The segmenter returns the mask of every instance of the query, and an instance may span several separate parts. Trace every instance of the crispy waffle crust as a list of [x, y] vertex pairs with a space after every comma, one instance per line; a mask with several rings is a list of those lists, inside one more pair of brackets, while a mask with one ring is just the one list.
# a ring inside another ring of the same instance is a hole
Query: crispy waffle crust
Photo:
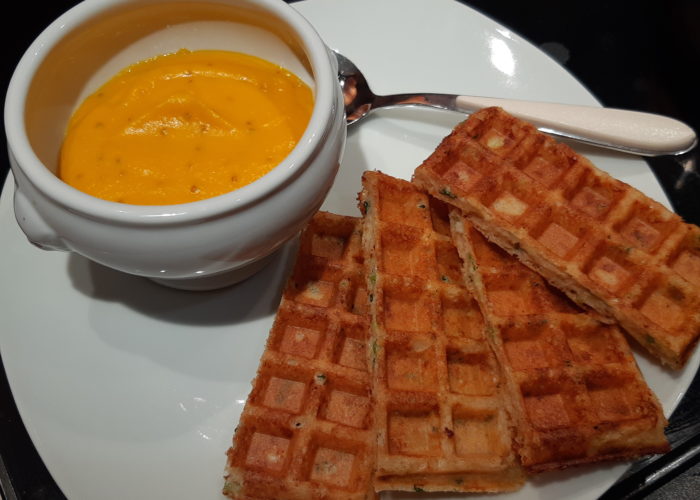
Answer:
[[539, 132], [531, 125], [509, 115], [499, 108], [487, 108], [472, 115], [457, 127], [415, 172], [414, 181], [431, 194], [463, 211], [483, 234], [536, 271], [578, 303], [594, 309], [604, 317], [615, 320], [641, 344], [668, 366], [678, 369], [685, 363], [700, 335], [700, 228], [683, 222], [681, 218], [630, 186], [607, 175], [570, 148]]
[[371, 322], [371, 363], [377, 448], [376, 490], [489, 492], [515, 490], [523, 484], [524, 476], [512, 449], [512, 434], [503, 399], [504, 393], [498, 364], [486, 338], [484, 321], [477, 304], [463, 284], [460, 259], [450, 237], [446, 205], [420, 192], [410, 183], [375, 172], [365, 172], [359, 202], [364, 215], [363, 240]]
[[480, 305], [492, 333], [489, 337], [507, 382], [511, 414], [515, 421], [517, 449], [522, 465], [531, 473], [604, 460], [634, 458], [645, 454], [666, 452], [670, 448], [663, 432], [666, 422], [660, 404], [643, 379], [628, 345], [617, 325], [606, 325], [597, 321], [547, 284], [543, 278], [485, 239], [468, 221], [458, 209], [451, 209], [450, 215], [453, 238], [464, 262], [464, 274]]
[[367, 339], [368, 333], [367, 299], [361, 248], [361, 227], [359, 219], [318, 212], [302, 234], [296, 264], [287, 284], [250, 393], [235, 433], [233, 447], [229, 449], [224, 494], [235, 499], [307, 500], [312, 499], [376, 499], [372, 484], [375, 450], [372, 403], [368, 367]]

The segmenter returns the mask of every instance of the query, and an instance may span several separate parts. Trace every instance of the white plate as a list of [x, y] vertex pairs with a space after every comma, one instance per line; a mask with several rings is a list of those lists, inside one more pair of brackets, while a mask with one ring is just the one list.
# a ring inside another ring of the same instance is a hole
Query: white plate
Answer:
[[[0, 301], [1, 315], [0, 348], [12, 390], [25, 425], [49, 470], [67, 496], [73, 500], [114, 499], [221, 499], [222, 475], [226, 451], [253, 377], [279, 298], [282, 282], [293, 252], [289, 246], [261, 274], [235, 288], [217, 292], [187, 293], [162, 288], [146, 280], [124, 275], [69, 254], [44, 252], [29, 245], [15, 222], [11, 203], [13, 182], [10, 175], [0, 200]], [[466, 7], [450, 1], [362, 0], [313, 0], [295, 5], [317, 28], [328, 44], [356, 60], [377, 92], [422, 90], [595, 104], [595, 99], [568, 73], [547, 56], [515, 34]], [[340, 174], [324, 208], [335, 212], [357, 215], [355, 199], [363, 169], [377, 169], [406, 178], [461, 118], [451, 113], [414, 110], [387, 110], [352, 129]], [[625, 465], [607, 465], [545, 475], [509, 498], [595, 498], [624, 471]], [[667, 205], [667, 200], [647, 165], [638, 159], [581, 149], [601, 167]], [[700, 361], [697, 353], [683, 371], [671, 374], [639, 355], [641, 368], [669, 414], [683, 395]]]

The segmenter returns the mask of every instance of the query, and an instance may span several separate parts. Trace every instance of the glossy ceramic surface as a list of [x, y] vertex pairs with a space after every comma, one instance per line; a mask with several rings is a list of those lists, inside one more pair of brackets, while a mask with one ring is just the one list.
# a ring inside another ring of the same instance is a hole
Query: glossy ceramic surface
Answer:
[[[260, 261], [295, 235], [322, 202], [336, 175], [345, 139], [342, 103], [336, 80], [336, 63], [315, 31], [295, 10], [280, 0], [212, 0], [184, 3], [161, 0], [98, 1], [87, 0], [64, 14], [39, 36], [19, 63], [9, 87], [5, 111], [5, 119], [11, 163], [18, 186], [14, 204], [18, 222], [31, 241], [41, 248], [72, 251], [112, 268], [182, 288], [196, 289], [216, 287], [244, 278], [260, 268]], [[310, 123], [295, 149], [276, 168], [258, 180], [230, 193], [194, 203], [164, 206], [137, 206], [108, 202], [87, 195], [61, 182], [54, 174], [63, 132], [71, 111], [88, 95], [122, 68], [137, 61], [183, 48], [194, 49], [215, 48], [247, 52], [291, 69], [314, 88], [314, 108]]]
[[[24, 422], [44, 461], [68, 498], [76, 500], [157, 498], [219, 500], [225, 456], [277, 306], [282, 284], [293, 256], [293, 245], [286, 246], [260, 274], [234, 288], [195, 294], [161, 288], [146, 280], [118, 273], [73, 254], [43, 252], [30, 246], [13, 220], [10, 177], [0, 200], [0, 235], [5, 249], [0, 265], [0, 302], [4, 308], [0, 347], [10, 383]], [[314, 0], [293, 5], [314, 24], [329, 46], [345, 53], [361, 66], [377, 91], [387, 93], [429, 89], [439, 91], [595, 104], [595, 99], [560, 66], [515, 34], [463, 6], [446, 0], [421, 1], [403, 0]], [[461, 117], [448, 113], [423, 110], [392, 110], [378, 113], [350, 132], [340, 172], [323, 208], [336, 212], [359, 216], [355, 199], [363, 169], [379, 169], [406, 179]], [[625, 470], [625, 464], [605, 465], [543, 475], [516, 494], [497, 496], [510, 499], [594, 499]], [[668, 202], [647, 165], [639, 159], [580, 148], [601, 167], [664, 203]], [[669, 374], [641, 354], [637, 356], [642, 371], [669, 414], [683, 395], [700, 362], [697, 352], [683, 371]], [[425, 68], [409, 82], [402, 71], [408, 64]], [[415, 494], [386, 494], [383, 498], [416, 498]], [[421, 494], [420, 498], [467, 498], [463, 497]], [[351, 26], [361, 27], [362, 38], [351, 30]]]

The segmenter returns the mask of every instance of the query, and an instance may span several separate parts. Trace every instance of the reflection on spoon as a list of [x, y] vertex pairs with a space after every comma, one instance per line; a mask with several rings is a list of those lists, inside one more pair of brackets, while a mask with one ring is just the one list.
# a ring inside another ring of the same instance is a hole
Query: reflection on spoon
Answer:
[[424, 106], [460, 112], [468, 114], [485, 107], [498, 106], [515, 116], [530, 122], [543, 132], [604, 148], [645, 156], [677, 155], [687, 152], [697, 145], [697, 138], [693, 129], [678, 120], [655, 114], [610, 108], [494, 98], [432, 93], [420, 93], [385, 95], [374, 94], [363, 74], [352, 61], [335, 51], [338, 64], [338, 77], [343, 92], [347, 123], [353, 124], [376, 109], [403, 106]]

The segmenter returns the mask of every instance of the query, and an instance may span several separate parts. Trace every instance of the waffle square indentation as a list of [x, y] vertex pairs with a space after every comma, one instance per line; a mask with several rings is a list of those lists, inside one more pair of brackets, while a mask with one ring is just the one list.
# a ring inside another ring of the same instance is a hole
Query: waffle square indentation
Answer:
[[608, 256], [603, 255], [597, 260], [593, 264], [588, 274], [591, 279], [610, 292], [615, 294], [622, 290], [632, 276], [626, 269]]
[[319, 331], [301, 327], [289, 325], [285, 328], [282, 340], [280, 344], [280, 351], [290, 354], [312, 359], [316, 356], [321, 335]]
[[392, 227], [387, 227], [383, 233], [381, 239], [382, 248], [381, 263], [383, 271], [389, 274], [404, 276], [430, 276], [435, 266], [435, 257], [432, 247], [421, 238], [422, 232], [408, 226], [397, 225]]
[[326, 258], [330, 260], [337, 260], [342, 257], [347, 243], [347, 239], [340, 236], [325, 234], [313, 234], [311, 241], [311, 255], [319, 257]]
[[432, 338], [423, 336], [413, 336], [413, 338], [399, 342], [391, 342], [385, 345], [386, 357], [386, 367], [387, 384], [390, 389], [399, 390], [433, 392], [437, 390], [437, 378], [435, 360], [435, 355]]
[[622, 340], [614, 341], [612, 337], [612, 327], [602, 325], [598, 325], [592, 328], [578, 329], [567, 334], [567, 342], [575, 361], [586, 365], [597, 364], [595, 365], [618, 363], [624, 359], [623, 353], [618, 350], [616, 346]]
[[630, 387], [632, 381], [628, 375], [618, 372], [603, 370], [597, 370], [587, 375], [586, 382], [592, 409], [601, 421], [619, 421], [637, 417], [634, 407], [630, 403], [628, 395], [634, 396], [637, 391], [637, 387]]
[[430, 331], [434, 306], [430, 296], [424, 290], [399, 287], [393, 288], [387, 287], [384, 291], [384, 321], [386, 329], [391, 330], [398, 330], [411, 332]]
[[327, 320], [323, 316], [314, 314], [304, 314], [292, 308], [282, 307], [279, 312], [271, 333], [271, 348], [278, 351], [295, 356], [311, 359], [315, 358], [323, 341], [327, 327]]
[[538, 339], [527, 339], [505, 342], [505, 352], [513, 368], [517, 370], [523, 370], [549, 367], [550, 363], [540, 342]]
[[[442, 177], [448, 184], [452, 185], [456, 188], [465, 192], [469, 192], [482, 178], [482, 174], [474, 169], [461, 162], [458, 162], [445, 172]], [[445, 194], [448, 196], [453, 193], [446, 192]]]
[[251, 438], [245, 459], [246, 465], [252, 468], [262, 469], [273, 472], [280, 472], [284, 470], [285, 465], [291, 440], [286, 438], [259, 432], [254, 432]]
[[473, 270], [482, 269], [486, 272], [498, 270], [499, 274], [505, 269], [521, 266], [508, 253], [496, 245], [489, 243], [484, 236], [471, 226], [468, 231], [468, 239], [470, 240], [474, 254], [474, 260], [468, 263]]
[[496, 152], [500, 155], [504, 155], [515, 146], [515, 142], [507, 134], [495, 129], [489, 129], [479, 138], [479, 142], [484, 146], [489, 149]]
[[538, 375], [521, 382], [520, 390], [522, 394], [525, 409], [530, 421], [535, 428], [543, 430], [549, 430], [568, 427], [574, 423], [569, 413], [569, 407], [574, 407], [574, 391], [578, 392], [572, 380], [559, 376]]
[[651, 202], [636, 201], [628, 210], [627, 216], [615, 225], [614, 229], [633, 246], [641, 249], [648, 253], [653, 253], [667, 238], [670, 233], [680, 225], [679, 217], [658, 204]]
[[569, 201], [572, 208], [597, 220], [605, 219], [624, 194], [626, 190], [625, 185], [618, 180], [596, 174], [590, 166], [578, 161], [576, 170], [578, 175], [570, 176], [572, 182], [565, 189], [564, 195]]
[[641, 306], [640, 311], [643, 315], [656, 324], [666, 329], [673, 330], [681, 326], [685, 319], [684, 311], [683, 307], [670, 297], [662, 290], [657, 290], [650, 294]]
[[295, 301], [301, 303], [315, 306], [326, 307], [330, 306], [334, 301], [336, 293], [336, 283], [330, 281], [320, 280], [309, 280], [302, 284], [300, 289], [294, 298]]
[[595, 190], [589, 186], [585, 186], [579, 191], [578, 191], [571, 201], [571, 205], [575, 208], [596, 219], [600, 219], [608, 213], [612, 204], [612, 200], [607, 197], [603, 194]]
[[364, 371], [367, 371], [367, 349], [366, 345], [367, 333], [366, 328], [362, 325], [343, 325], [340, 330], [333, 357], [333, 361], [340, 365]]
[[555, 183], [561, 176], [568, 165], [564, 165], [555, 161], [551, 161], [541, 156], [537, 156], [522, 169], [526, 174], [535, 180], [547, 187], [549, 187]]
[[458, 408], [453, 411], [453, 435], [456, 455], [463, 457], [480, 454], [502, 454], [504, 436], [500, 428], [497, 416], [494, 412], [463, 409]]
[[483, 280], [488, 300], [495, 315], [503, 317], [537, 314], [542, 309], [538, 299], [539, 294], [533, 289], [526, 273], [520, 272], [505, 274], [492, 274], [483, 276]]
[[579, 237], [557, 223], [555, 222], [551, 222], [537, 239], [545, 247], [560, 257], [564, 257], [575, 247], [579, 240]]
[[471, 396], [489, 396], [495, 394], [498, 382], [498, 378], [494, 370], [489, 354], [485, 352], [467, 353], [458, 349], [448, 348], [446, 355], [447, 359], [448, 379], [451, 392]]
[[440, 445], [441, 433], [439, 416], [436, 409], [424, 410], [390, 411], [388, 418], [388, 445], [389, 453], [393, 454], [411, 456], [438, 456], [442, 455]]
[[430, 229], [431, 224], [428, 197], [424, 194], [416, 190], [411, 186], [407, 189], [401, 189], [390, 183], [385, 183], [380, 180], [379, 213], [379, 219], [386, 223], [410, 226], [422, 229]]
[[315, 454], [313, 463], [311, 468], [310, 477], [311, 481], [322, 483], [335, 488], [347, 489], [353, 483], [355, 455], [349, 452], [327, 447], [318, 447]]
[[524, 401], [527, 412], [532, 423], [536, 428], [543, 429], [551, 429], [570, 426], [571, 422], [567, 413], [565, 401], [561, 394], [554, 393], [552, 394], [545, 394], [526, 397]]
[[514, 325], [503, 329], [502, 334], [506, 356], [515, 370], [531, 370], [541, 368], [555, 368], [564, 366], [570, 363], [572, 356], [563, 338], [563, 334], [559, 328], [551, 325], [548, 320], [532, 321], [519, 325]]
[[700, 286], [700, 254], [686, 250], [681, 252], [672, 265], [672, 269], [692, 284]]
[[345, 310], [353, 314], [363, 316], [367, 314], [369, 305], [368, 298], [368, 293], [363, 281], [359, 276], [352, 279], [348, 279], [342, 280], [339, 287], [340, 297], [340, 301]]
[[478, 305], [474, 299], [470, 298], [466, 298], [461, 294], [457, 297], [441, 297], [443, 330], [444, 334], [449, 337], [464, 338], [476, 340], [480, 340], [484, 338], [484, 320]]
[[277, 409], [293, 413], [297, 413], [302, 409], [305, 397], [306, 389], [306, 384], [298, 380], [293, 380], [272, 376], [268, 380], [262, 400], [262, 404], [268, 408]]
[[342, 424], [351, 427], [362, 429], [367, 427], [367, 417], [370, 406], [369, 396], [357, 394], [338, 388], [331, 388], [320, 408], [320, 416], [326, 420]]
[[499, 215], [509, 220], [515, 220], [525, 213], [529, 205], [509, 192], [505, 192], [495, 199], [491, 206], [492, 209]]
[[626, 223], [619, 233], [630, 242], [641, 248], [648, 250], [656, 246], [662, 234], [652, 226], [643, 220], [639, 218], [634, 217]]

